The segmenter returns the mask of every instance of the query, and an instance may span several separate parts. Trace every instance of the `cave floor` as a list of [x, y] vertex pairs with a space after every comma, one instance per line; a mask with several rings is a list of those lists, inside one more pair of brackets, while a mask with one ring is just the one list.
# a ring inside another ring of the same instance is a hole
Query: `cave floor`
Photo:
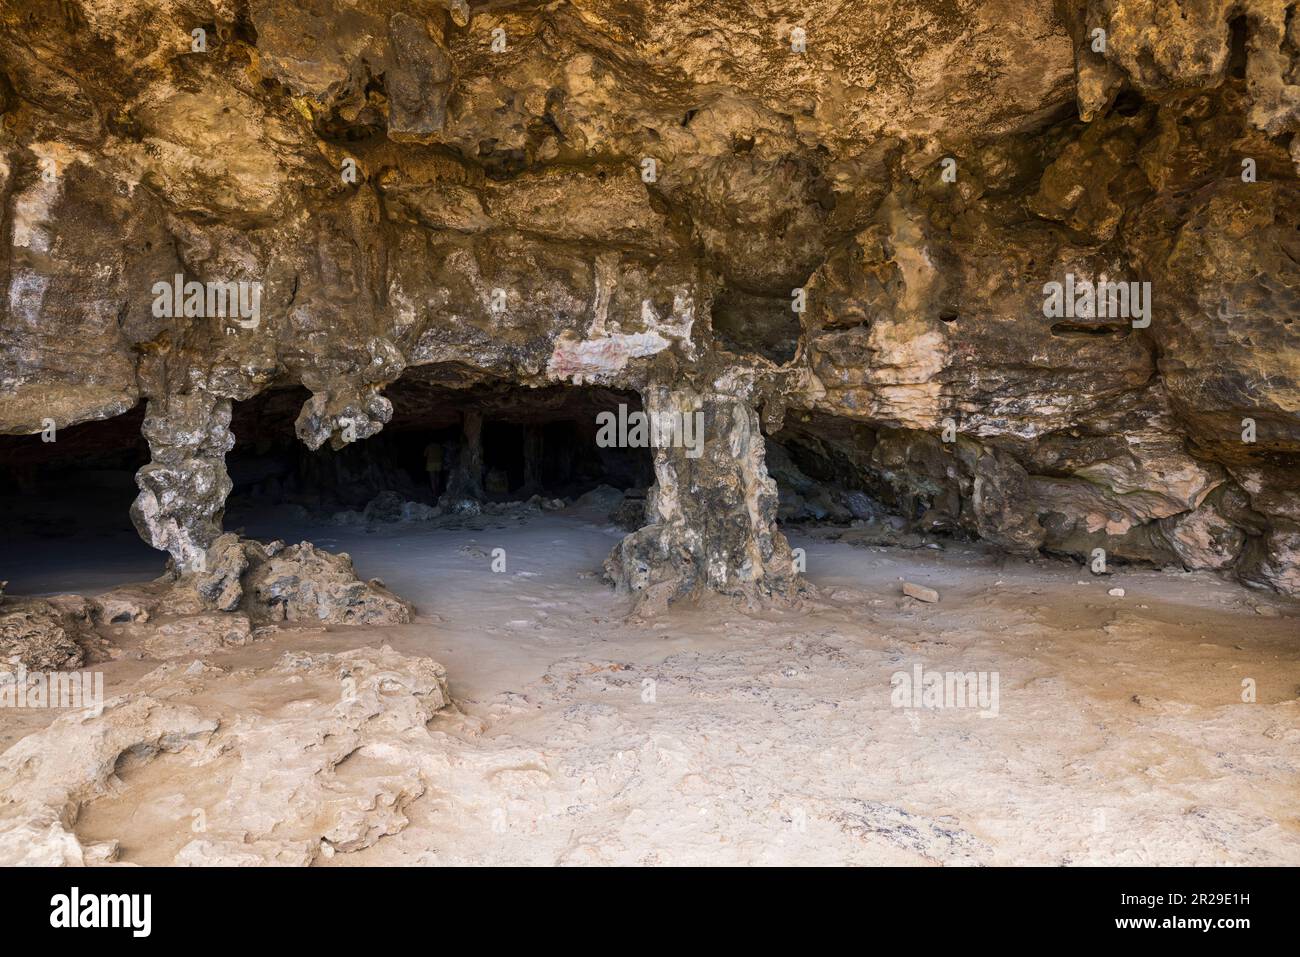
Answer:
[[[415, 623], [395, 627], [288, 631], [211, 659], [225, 669], [264, 667], [289, 649], [333, 651], [384, 644], [443, 663], [457, 707], [430, 722], [441, 780], [404, 810], [409, 823], [370, 846], [322, 864], [1300, 864], [1300, 649], [1296, 604], [1202, 574], [1121, 568], [1101, 578], [1063, 561], [1006, 559], [974, 546], [951, 544], [941, 550], [856, 547], [793, 530], [821, 598], [809, 607], [750, 614], [723, 604], [675, 610], [663, 620], [628, 623], [597, 569], [621, 533], [594, 514], [572, 509], [478, 528], [390, 526], [372, 530], [286, 521], [274, 511], [240, 516], [247, 534], [347, 551], [363, 577], [378, 577], [419, 609]], [[173, 756], [124, 775], [118, 792], [84, 806], [76, 829], [83, 842], [117, 838], [125, 862], [165, 863], [190, 836], [181, 807], [202, 806], [206, 784]], [[997, 708], [902, 708], [891, 704], [891, 675], [928, 671], [997, 673]], [[124, 691], [158, 663], [127, 655], [103, 666], [110, 695]], [[48, 721], [48, 715], [4, 716], [2, 747]], [[939, 589], [941, 602], [925, 605], [900, 595], [900, 578]], [[492, 549], [505, 548], [506, 572], [492, 572]], [[1242, 703], [1243, 679], [1255, 680], [1257, 701]], [[252, 693], [227, 707], [270, 707]]]

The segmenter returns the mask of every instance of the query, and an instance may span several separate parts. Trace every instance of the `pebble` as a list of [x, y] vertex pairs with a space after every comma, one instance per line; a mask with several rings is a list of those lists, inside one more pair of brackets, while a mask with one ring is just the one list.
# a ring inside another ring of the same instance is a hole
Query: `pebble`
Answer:
[[1108, 590], [1107, 594], [1113, 597], [1120, 598], [1124, 597], [1126, 593], [1124, 588], [1120, 587], [1115, 587]]

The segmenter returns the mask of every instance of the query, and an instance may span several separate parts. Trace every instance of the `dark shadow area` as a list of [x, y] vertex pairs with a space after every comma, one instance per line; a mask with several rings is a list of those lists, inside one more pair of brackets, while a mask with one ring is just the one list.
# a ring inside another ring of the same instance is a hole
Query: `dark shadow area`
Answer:
[[721, 290], [713, 305], [712, 326], [715, 335], [726, 349], [737, 354], [759, 354], [778, 364], [789, 362], [796, 355], [801, 328], [798, 314], [793, 311], [791, 298], [760, 296], [729, 286]]
[[855, 520], [881, 519], [893, 514], [890, 491], [884, 484], [871, 482], [876, 470], [871, 466], [871, 455], [876, 443], [876, 432], [869, 425], [819, 413], [791, 413], [779, 433], [767, 438], [767, 466], [778, 487], [780, 498], [779, 518], [783, 523], [824, 522], [847, 524]]
[[143, 404], [118, 417], [61, 428], [50, 435], [0, 436], [0, 508], [5, 518], [0, 524], [0, 580], [9, 580], [8, 594], [58, 592], [68, 587], [64, 582], [82, 582], [90, 571], [94, 580], [111, 584], [117, 581], [154, 577], [162, 572], [166, 555], [149, 547], [136, 532], [130, 518], [130, 507], [136, 495], [135, 472], [149, 461], [147, 445], [140, 432], [144, 411]]
[[[800, 527], [819, 537], [861, 546], [921, 547], [959, 532], [942, 505], [948, 504], [941, 483], [935, 481], [931, 494], [922, 494], [895, 476], [886, 475], [877, 461], [878, 447], [888, 435], [865, 423], [842, 417], [814, 412], [790, 412], [781, 430], [767, 439], [767, 469], [777, 484], [779, 496], [778, 522], [784, 527]], [[908, 465], [936, 476], [943, 474], [944, 460], [916, 461]]]
[[228, 509], [235, 512], [248, 505], [295, 505], [319, 514], [366, 509], [382, 494], [389, 503], [417, 503], [431, 507], [467, 497], [482, 503], [521, 502], [536, 498], [571, 501], [604, 485], [641, 499], [654, 478], [650, 449], [600, 447], [597, 442], [599, 412], [641, 409], [638, 395], [594, 387], [554, 386], [534, 390], [503, 382], [466, 381], [466, 371], [453, 365], [415, 368], [384, 392], [393, 404], [393, 417], [377, 435], [336, 448], [309, 449], [295, 437], [294, 422], [309, 394], [304, 388], [270, 391], [235, 405], [232, 424], [237, 443], [226, 459], [234, 487]]

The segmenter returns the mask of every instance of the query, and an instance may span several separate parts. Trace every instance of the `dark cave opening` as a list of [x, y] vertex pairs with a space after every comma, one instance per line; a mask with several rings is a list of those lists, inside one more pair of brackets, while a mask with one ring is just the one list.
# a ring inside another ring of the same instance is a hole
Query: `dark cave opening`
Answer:
[[373, 517], [385, 513], [430, 515], [428, 509], [458, 510], [466, 499], [487, 507], [515, 502], [571, 502], [604, 485], [640, 501], [653, 480], [653, 462], [648, 448], [602, 448], [597, 441], [597, 414], [626, 405], [631, 411], [641, 408], [638, 395], [593, 387], [554, 386], [532, 389], [504, 382], [466, 381], [460, 370], [432, 367], [412, 370], [383, 392], [393, 405], [392, 418], [377, 435], [334, 449], [327, 445], [311, 451], [294, 436], [294, 420], [310, 394], [303, 388], [269, 391], [235, 405], [232, 424], [237, 443], [226, 459], [234, 487], [226, 511], [237, 521], [245, 508], [294, 505], [320, 517], [350, 511]]
[[0, 523], [0, 553], [9, 558], [3, 571], [11, 595], [65, 591], [69, 582], [91, 579], [108, 581], [123, 573], [146, 579], [158, 575], [166, 557], [141, 540], [130, 519], [130, 507], [138, 492], [134, 473], [149, 461], [148, 447], [140, 431], [145, 411], [143, 402], [120, 416], [29, 435], [0, 435], [0, 507], [6, 519]]
[[936, 547], [936, 539], [970, 537], [959, 526], [960, 501], [953, 483], [947, 479], [948, 458], [937, 440], [925, 434], [881, 428], [846, 417], [819, 412], [791, 410], [780, 430], [766, 438], [766, 463], [779, 491], [778, 524], [787, 529], [800, 528], [817, 536], [861, 546]]
[[[520, 502], [554, 508], [577, 503], [596, 505], [615, 522], [631, 530], [643, 522], [646, 492], [655, 479], [650, 449], [602, 447], [597, 442], [599, 412], [640, 411], [639, 395], [594, 387], [552, 386], [535, 390], [504, 382], [463, 381], [459, 373], [435, 368], [410, 373], [385, 391], [394, 407], [392, 419], [377, 435], [337, 448], [308, 449], [295, 435], [294, 423], [310, 393], [302, 387], [273, 389], [232, 405], [231, 429], [237, 441], [225, 458], [233, 489], [226, 503], [225, 530], [236, 531], [254, 514], [275, 517], [285, 509], [304, 522], [336, 520], [340, 513], [369, 522], [427, 518], [459, 508], [449, 499], [453, 477], [466, 454], [466, 418], [479, 417], [481, 447], [469, 497], [486, 511]], [[9, 594], [40, 594], [157, 577], [168, 557], [142, 540], [131, 519], [131, 506], [137, 495], [136, 472], [151, 460], [142, 431], [145, 403], [120, 416], [61, 428], [45, 435], [0, 435], [0, 552], [10, 559], [3, 570]]]
[[781, 430], [766, 439], [766, 459], [769, 473], [777, 483], [780, 500], [778, 518], [783, 523], [810, 523], [849, 524], [855, 521], [885, 521], [898, 515], [891, 489], [879, 479], [870, 457], [877, 441], [876, 430], [867, 424], [820, 413], [790, 413]]

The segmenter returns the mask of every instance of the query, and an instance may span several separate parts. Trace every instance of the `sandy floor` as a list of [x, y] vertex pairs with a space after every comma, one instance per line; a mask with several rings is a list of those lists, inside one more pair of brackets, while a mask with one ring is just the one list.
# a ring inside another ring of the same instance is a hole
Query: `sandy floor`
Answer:
[[[1102, 579], [1066, 562], [1007, 560], [972, 546], [909, 550], [856, 547], [793, 533], [792, 543], [808, 549], [808, 576], [824, 596], [816, 607], [752, 615], [724, 606], [676, 611], [664, 620], [631, 626], [595, 572], [620, 533], [591, 515], [570, 511], [482, 530], [397, 526], [377, 530], [296, 525], [267, 516], [246, 522], [247, 535], [312, 541], [351, 554], [362, 577], [377, 576], [417, 606], [421, 617], [409, 626], [282, 635], [220, 656], [222, 668], [264, 666], [294, 647], [333, 651], [384, 644], [443, 663], [460, 711], [436, 717], [437, 785], [404, 810], [410, 824], [367, 849], [334, 857], [329, 864], [594, 863], [639, 864], [1300, 864], [1300, 607], [1207, 575], [1121, 569]], [[119, 839], [125, 861], [166, 861], [188, 834], [175, 808], [202, 805], [205, 783], [169, 757], [125, 777], [132, 786], [87, 806], [76, 829], [83, 840]], [[998, 678], [997, 708], [906, 708], [891, 704], [891, 675], [927, 672], [983, 672]], [[104, 666], [110, 694], [124, 690], [156, 664], [127, 657]], [[0, 747], [43, 725], [47, 714], [0, 714]], [[84, 582], [64, 572], [57, 587], [93, 591], [114, 577], [92, 562]], [[900, 578], [939, 589], [943, 599], [933, 606], [900, 596]], [[506, 572], [491, 572], [492, 549], [505, 548]], [[1242, 702], [1244, 679], [1253, 679], [1257, 701]], [[118, 572], [124, 582], [142, 577], [129, 561]]]

